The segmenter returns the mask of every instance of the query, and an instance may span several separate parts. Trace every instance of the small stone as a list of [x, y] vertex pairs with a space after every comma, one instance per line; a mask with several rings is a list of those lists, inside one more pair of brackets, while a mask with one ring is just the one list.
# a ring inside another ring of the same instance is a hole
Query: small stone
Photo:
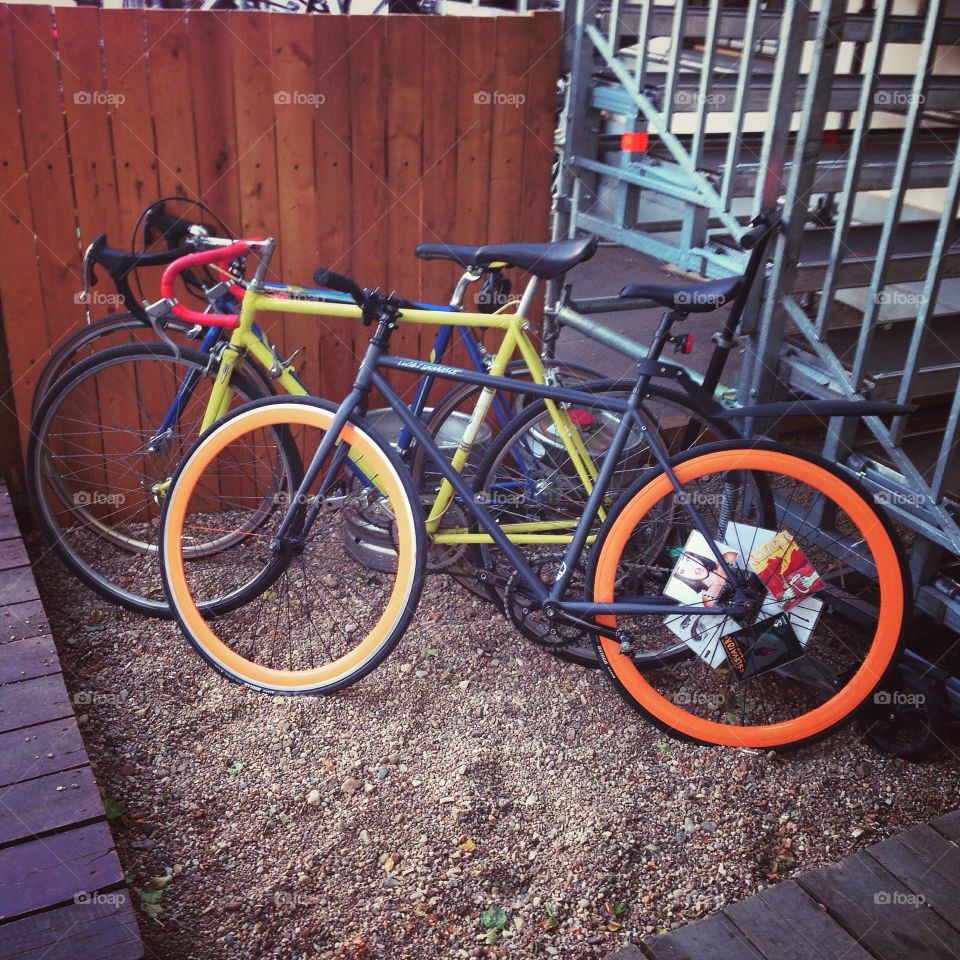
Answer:
[[318, 789], [313, 789], [309, 791], [306, 800], [307, 804], [313, 806], [319, 806], [321, 802], [321, 795]]
[[349, 795], [354, 794], [362, 785], [361, 781], [352, 777], [347, 777], [341, 785], [341, 791]]
[[381, 780], [385, 780], [389, 774], [389, 769], [385, 766], [380, 766], [376, 772], [377, 779]]
[[710, 820], [705, 820], [700, 824], [700, 829], [707, 833], [711, 834], [715, 832], [717, 828], [717, 824]]
[[401, 673], [405, 674], [409, 674], [413, 670], [413, 666], [410, 662], [401, 664], [399, 669]]

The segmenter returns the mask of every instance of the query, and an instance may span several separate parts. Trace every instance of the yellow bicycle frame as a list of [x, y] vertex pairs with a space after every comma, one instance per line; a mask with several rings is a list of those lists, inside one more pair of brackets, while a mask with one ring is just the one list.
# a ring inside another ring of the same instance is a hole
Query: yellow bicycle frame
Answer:
[[[239, 321], [221, 355], [216, 378], [202, 424], [203, 431], [220, 420], [227, 412], [232, 397], [231, 378], [238, 362], [248, 354], [267, 371], [277, 364], [276, 352], [253, 332], [253, 325], [259, 313], [270, 312], [359, 320], [362, 312], [355, 304], [305, 299], [290, 299], [247, 290], [243, 299]], [[409, 309], [399, 315], [399, 322], [440, 326], [446, 324], [497, 329], [504, 332], [489, 371], [491, 376], [503, 376], [508, 364], [518, 350], [535, 383], [544, 384], [546, 371], [539, 354], [527, 334], [529, 323], [519, 314], [488, 314]], [[598, 473], [580, 433], [563, 406], [546, 398], [545, 405], [588, 496]], [[440, 528], [440, 522], [452, 499], [453, 489], [448, 480], [443, 479], [425, 525], [435, 543], [492, 543], [489, 534], [469, 532], [466, 528]], [[569, 543], [576, 519], [503, 524], [502, 528], [512, 542], [520, 544]], [[456, 472], [462, 472], [482, 423], [487, 416], [495, 394], [494, 388], [484, 387], [451, 462]], [[276, 379], [288, 394], [303, 396], [308, 394], [294, 374], [292, 364], [282, 365]]]

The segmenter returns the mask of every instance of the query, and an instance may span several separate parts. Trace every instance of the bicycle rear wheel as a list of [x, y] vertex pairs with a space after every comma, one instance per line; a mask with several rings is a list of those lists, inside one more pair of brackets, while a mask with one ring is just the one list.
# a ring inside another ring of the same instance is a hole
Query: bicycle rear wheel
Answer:
[[[191, 448], [177, 469], [165, 501], [160, 538], [164, 587], [181, 628], [199, 654], [224, 676], [263, 691], [283, 694], [330, 693], [360, 679], [382, 662], [404, 632], [415, 611], [422, 587], [426, 556], [422, 514], [409, 474], [392, 447], [359, 421], [347, 425], [340, 435], [344, 445], [322, 468], [320, 478], [302, 502], [292, 504], [295, 519], [289, 537], [279, 538], [279, 529], [296, 488], [285, 490], [280, 508], [232, 548], [210, 554], [190, 554], [194, 545], [229, 531], [248, 529], [259, 504], [272, 494], [270, 461], [273, 435], [280, 429], [288, 435], [305, 461], [311, 461], [333, 419], [335, 406], [320, 400], [276, 398], [243, 407], [214, 427]], [[393, 564], [385, 564], [357, 534], [373, 526], [392, 547]], [[244, 590], [244, 605], [218, 617], [208, 610], [210, 596]], [[221, 476], [235, 476], [242, 469], [243, 483], [221, 483]], [[318, 510], [314, 524], [305, 530], [306, 518], [313, 507]]]
[[[34, 418], [27, 454], [27, 485], [35, 515], [43, 533], [70, 571], [102, 596], [129, 609], [153, 616], [169, 616], [159, 575], [156, 540], [163, 490], [184, 451], [198, 435], [215, 374], [207, 355], [185, 347], [177, 351], [163, 343], [136, 343], [105, 350], [75, 366], [50, 389]], [[288, 485], [301, 469], [295, 453], [275, 437], [274, 482], [279, 490]], [[263, 396], [264, 387], [238, 370], [231, 379], [234, 406]], [[206, 550], [223, 549], [231, 543], [228, 536], [204, 544]], [[259, 508], [264, 515], [276, 506], [267, 499]]]
[[[592, 554], [588, 580], [595, 602], [633, 602], [652, 560], [634, 547], [645, 540], [645, 528], [671, 517], [671, 535], [655, 563], [672, 574], [663, 591], [683, 604], [704, 606], [704, 615], [607, 615], [597, 619], [618, 632], [618, 639], [601, 639], [598, 651], [614, 684], [628, 702], [659, 727], [680, 738], [701, 743], [769, 749], [793, 748], [818, 740], [845, 724], [878, 688], [898, 654], [910, 607], [909, 580], [896, 532], [859, 486], [825, 460], [776, 444], [731, 441], [693, 450], [672, 461], [683, 490], [677, 494], [665, 472], [643, 478], [611, 510]], [[728, 491], [747, 476], [773, 499], [773, 524], [755, 497], [745, 496], [732, 504]], [[698, 517], [732, 565], [733, 583], [722, 573], [693, 520]], [[646, 661], [643, 655], [679, 640], [689, 647], [686, 657]], [[737, 598], [750, 604], [746, 612], [721, 612]]]

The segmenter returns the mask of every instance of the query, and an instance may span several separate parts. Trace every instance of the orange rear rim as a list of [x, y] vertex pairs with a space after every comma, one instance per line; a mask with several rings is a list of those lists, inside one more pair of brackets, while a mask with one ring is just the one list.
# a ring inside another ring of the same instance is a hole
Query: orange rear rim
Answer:
[[[673, 469], [681, 483], [726, 470], [753, 470], [786, 476], [808, 484], [833, 499], [857, 527], [876, 563], [880, 600], [877, 630], [868, 653], [854, 675], [834, 696], [808, 712], [782, 722], [750, 726], [725, 724], [691, 714], [659, 693], [643, 676], [628, 656], [620, 652], [619, 642], [604, 637], [600, 642], [611, 669], [630, 696], [659, 721], [689, 738], [720, 745], [755, 748], [781, 746], [820, 736], [851, 714], [875, 689], [897, 651], [904, 610], [904, 590], [897, 550], [872, 506], [846, 482], [815, 463], [778, 451], [739, 448], [693, 457]], [[635, 527], [653, 505], [673, 491], [669, 478], [662, 473], [641, 489], [615, 519], [599, 554], [594, 582], [594, 597], [597, 602], [613, 602], [616, 573], [623, 550]], [[608, 615], [597, 618], [606, 625], [616, 626], [616, 617]]]

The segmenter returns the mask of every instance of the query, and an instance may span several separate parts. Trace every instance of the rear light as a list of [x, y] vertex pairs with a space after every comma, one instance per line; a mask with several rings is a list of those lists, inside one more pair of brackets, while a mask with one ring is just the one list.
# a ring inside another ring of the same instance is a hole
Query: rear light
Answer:
[[592, 426], [594, 418], [590, 411], [582, 408], [571, 408], [568, 412], [571, 421], [575, 426], [584, 428]]
[[621, 133], [621, 150], [628, 152], [647, 152], [649, 145], [649, 133], [645, 131], [629, 131]]

